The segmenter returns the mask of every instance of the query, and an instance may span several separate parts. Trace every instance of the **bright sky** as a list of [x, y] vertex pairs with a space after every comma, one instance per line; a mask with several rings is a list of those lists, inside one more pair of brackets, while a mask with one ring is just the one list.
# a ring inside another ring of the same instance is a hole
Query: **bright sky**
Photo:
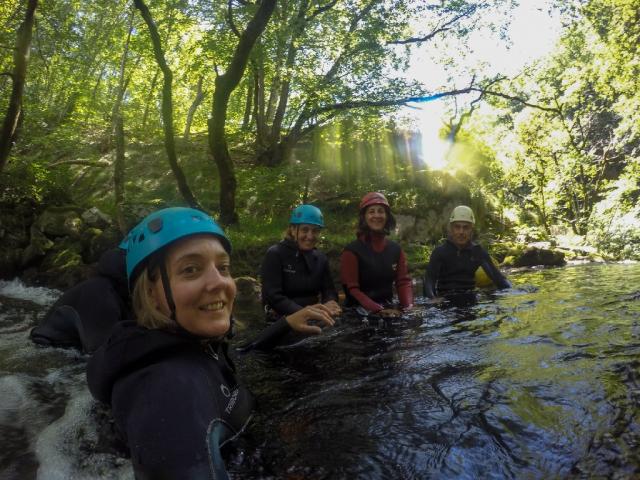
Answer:
[[[468, 60], [468, 65], [486, 63], [484, 71], [491, 74], [500, 73], [510, 76], [516, 74], [526, 65], [550, 52], [558, 39], [560, 31], [560, 22], [558, 16], [550, 17], [548, 10], [549, 0], [522, 0], [520, 5], [515, 9], [508, 34], [512, 42], [510, 47], [498, 39], [496, 34], [484, 31], [478, 31], [473, 34], [469, 43], [473, 51]], [[442, 118], [446, 118], [444, 101], [437, 100], [432, 102], [419, 104], [408, 114], [416, 119], [422, 132], [424, 160], [431, 169], [439, 169], [445, 167], [445, 156], [450, 146], [437, 135], [443, 124]], [[428, 54], [424, 53], [415, 55], [408, 75], [419, 80], [436, 91], [465, 87], [470, 77], [463, 77], [448, 83], [446, 73], [429, 59]], [[425, 49], [434, 47], [425, 44]]]

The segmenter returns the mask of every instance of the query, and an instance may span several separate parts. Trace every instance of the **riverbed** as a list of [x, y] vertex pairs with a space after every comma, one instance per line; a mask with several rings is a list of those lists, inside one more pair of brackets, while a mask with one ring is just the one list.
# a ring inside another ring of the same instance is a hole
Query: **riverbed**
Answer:
[[[416, 314], [391, 322], [345, 318], [320, 335], [268, 354], [235, 354], [239, 374], [259, 401], [255, 417], [239, 441], [225, 453], [232, 478], [254, 479], [523, 478], [635, 478], [640, 472], [640, 264], [587, 264], [554, 269], [532, 270], [510, 275], [514, 289], [453, 298], [445, 304], [433, 305], [418, 297]], [[107, 410], [93, 401], [85, 385], [84, 370], [87, 358], [77, 351], [37, 347], [29, 342], [28, 333], [61, 291], [27, 288], [16, 280], [0, 284], [0, 479], [55, 479], [134, 478], [125, 450], [116, 440]], [[263, 327], [259, 303], [249, 301], [238, 304], [239, 333], [233, 342], [239, 345]]]

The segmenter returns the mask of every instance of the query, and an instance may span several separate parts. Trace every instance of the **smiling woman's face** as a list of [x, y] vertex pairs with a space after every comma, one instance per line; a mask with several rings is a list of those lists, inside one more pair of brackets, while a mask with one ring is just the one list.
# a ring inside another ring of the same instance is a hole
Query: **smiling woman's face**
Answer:
[[297, 244], [299, 249], [305, 251], [312, 250], [316, 245], [320, 236], [321, 229], [319, 226], [307, 224], [290, 225], [290, 234]]
[[[232, 311], [236, 293], [236, 286], [230, 272], [230, 258], [218, 239], [211, 235], [196, 235], [179, 241], [168, 250], [166, 257], [166, 267], [175, 306], [176, 320], [185, 330], [202, 337], [217, 337], [225, 334], [229, 329]], [[151, 293], [158, 309], [167, 316], [171, 314], [160, 277], [153, 284]]]
[[374, 232], [381, 232], [383, 231], [387, 221], [387, 215], [385, 207], [382, 205], [372, 205], [367, 207], [364, 215], [366, 223], [370, 230]]

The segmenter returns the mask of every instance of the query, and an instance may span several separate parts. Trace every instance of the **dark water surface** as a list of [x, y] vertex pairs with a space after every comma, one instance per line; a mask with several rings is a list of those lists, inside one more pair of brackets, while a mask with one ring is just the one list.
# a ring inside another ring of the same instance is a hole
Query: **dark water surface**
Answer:
[[[414, 317], [390, 323], [345, 320], [323, 335], [268, 354], [235, 355], [240, 375], [258, 399], [258, 410], [248, 430], [228, 453], [228, 467], [233, 478], [333, 479], [568, 478], [640, 478], [640, 264], [575, 266], [510, 275], [516, 288], [505, 292], [480, 294], [475, 302], [467, 297], [439, 307], [423, 304]], [[85, 357], [73, 351], [37, 348], [28, 341], [28, 331], [60, 292], [24, 288], [17, 282], [0, 282], [0, 479], [133, 478], [131, 467], [112, 440], [107, 414], [91, 399], [84, 382]], [[250, 337], [263, 325], [256, 304], [240, 304], [236, 315], [243, 323], [237, 342]]]

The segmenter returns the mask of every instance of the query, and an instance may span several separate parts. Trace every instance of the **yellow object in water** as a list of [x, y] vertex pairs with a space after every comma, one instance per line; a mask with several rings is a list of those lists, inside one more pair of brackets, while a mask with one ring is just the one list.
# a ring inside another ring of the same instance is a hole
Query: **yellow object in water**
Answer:
[[[494, 286], [494, 284], [482, 267], [478, 267], [475, 273], [475, 284], [477, 288], [484, 288]], [[492, 262], [497, 268], [499, 264], [492, 256], [491, 258]]]

